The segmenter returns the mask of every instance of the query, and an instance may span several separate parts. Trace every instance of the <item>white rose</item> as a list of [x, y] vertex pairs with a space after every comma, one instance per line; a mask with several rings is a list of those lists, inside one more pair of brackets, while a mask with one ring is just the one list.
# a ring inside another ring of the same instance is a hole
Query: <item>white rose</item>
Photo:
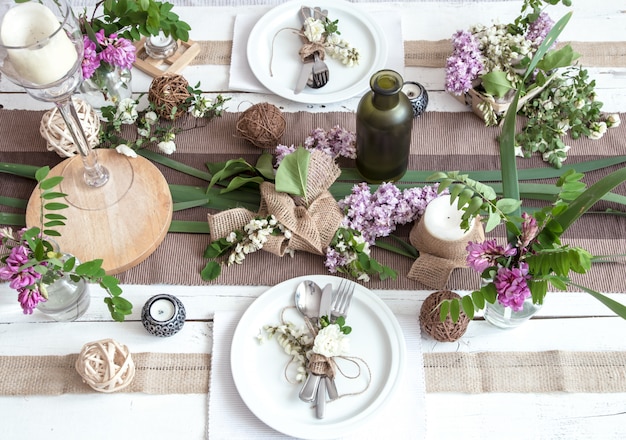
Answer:
[[310, 17], [305, 20], [304, 27], [304, 35], [311, 43], [320, 42], [323, 40], [323, 34], [325, 30], [323, 23], [319, 20]]
[[119, 104], [117, 109], [116, 116], [123, 124], [133, 124], [136, 120], [138, 116], [137, 107], [136, 101], [130, 98], [124, 98]]
[[172, 141], [163, 141], [158, 143], [158, 148], [165, 154], [171, 155], [172, 153], [176, 151], [176, 146], [174, 142]]
[[137, 157], [137, 153], [132, 149], [125, 144], [120, 144], [115, 148], [117, 152], [124, 155], [132, 158], [136, 158]]
[[331, 324], [319, 331], [314, 341], [312, 352], [328, 357], [340, 356], [349, 353], [349, 340], [344, 333], [341, 332], [340, 327], [336, 324]]
[[606, 122], [607, 126], [610, 128], [618, 127], [620, 125], [621, 121], [619, 114], [615, 113], [610, 115], [609, 115]]

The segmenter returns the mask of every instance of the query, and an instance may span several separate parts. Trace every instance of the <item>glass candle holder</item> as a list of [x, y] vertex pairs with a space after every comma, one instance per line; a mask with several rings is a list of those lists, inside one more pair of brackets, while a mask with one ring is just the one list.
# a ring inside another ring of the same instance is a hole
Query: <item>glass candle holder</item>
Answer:
[[181, 330], [185, 322], [186, 314], [184, 306], [180, 300], [174, 296], [166, 294], [160, 294], [152, 297], [145, 303], [142, 312], [142, 322], [147, 331], [154, 336], [163, 337], [169, 337]]
[[148, 37], [145, 41], [145, 50], [149, 57], [156, 59], [165, 59], [175, 54], [178, 48], [177, 42], [171, 35], [167, 36], [161, 30], [158, 35]]

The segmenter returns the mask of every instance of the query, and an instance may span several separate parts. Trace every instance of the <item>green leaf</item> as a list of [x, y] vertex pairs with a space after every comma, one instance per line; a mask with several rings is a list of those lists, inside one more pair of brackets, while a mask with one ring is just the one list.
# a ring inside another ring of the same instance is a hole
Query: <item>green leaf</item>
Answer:
[[544, 57], [537, 63], [537, 67], [545, 72], [564, 67], [571, 66], [575, 60], [579, 58], [580, 54], [574, 52], [571, 46], [569, 44], [557, 50], [552, 50], [546, 53]]
[[308, 171], [310, 159], [310, 152], [302, 147], [298, 147], [294, 152], [286, 156], [281, 162], [277, 170], [276, 175], [275, 183], [277, 191], [302, 197], [306, 199], [306, 192]]
[[60, 184], [64, 177], [60, 176], [54, 176], [49, 178], [48, 178], [40, 182], [40, 188], [43, 190], [48, 190], [53, 188]]
[[46, 210], [63, 210], [67, 208], [69, 206], [68, 205], [61, 203], [55, 202], [51, 202], [43, 205]]
[[460, 303], [457, 299], [453, 299], [450, 303], [450, 316], [453, 322], [457, 323], [460, 316]]
[[39, 168], [35, 171], [34, 176], [37, 181], [38, 182], [42, 182], [47, 176], [50, 170], [50, 169], [48, 166], [46, 166]]
[[447, 299], [440, 304], [440, 321], [443, 322], [445, 321], [448, 315], [450, 308], [450, 303]]
[[598, 292], [576, 284], [570, 283], [571, 285], [581, 289], [591, 295], [602, 303], [612, 311], [622, 318], [626, 320], [626, 306]]
[[210, 233], [210, 229], [208, 223], [205, 221], [192, 221], [172, 220], [168, 229], [168, 232], [175, 233], [197, 233], [206, 234]]
[[246, 185], [251, 184], [259, 185], [265, 181], [265, 180], [262, 176], [248, 177], [237, 176], [231, 180], [228, 186], [220, 191], [221, 194], [223, 194], [234, 191]]
[[221, 265], [216, 262], [212, 261], [207, 263], [205, 267], [201, 272], [201, 278], [206, 281], [214, 280], [220, 276], [221, 272]]
[[470, 295], [467, 295], [462, 297], [462, 304], [463, 310], [467, 316], [470, 320], [474, 318], [474, 314], [475, 310], [474, 304]]
[[505, 96], [513, 87], [511, 83], [507, 78], [505, 72], [501, 71], [494, 70], [482, 76], [481, 79], [482, 84], [487, 94], [501, 98]]
[[256, 163], [256, 169], [264, 178], [268, 180], [273, 181], [275, 177], [274, 170], [273, 161], [274, 157], [271, 153], [263, 152], [259, 157]]

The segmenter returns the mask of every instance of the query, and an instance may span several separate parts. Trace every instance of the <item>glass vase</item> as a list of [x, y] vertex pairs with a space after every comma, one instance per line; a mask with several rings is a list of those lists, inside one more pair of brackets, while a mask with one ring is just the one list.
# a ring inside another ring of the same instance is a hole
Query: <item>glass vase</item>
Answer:
[[360, 101], [357, 109], [356, 122], [357, 151], [356, 166], [359, 172], [368, 183], [379, 183], [399, 180], [405, 173], [408, 167], [413, 119], [413, 110], [410, 100], [402, 90], [404, 82], [401, 76], [397, 72], [390, 70], [381, 70], [372, 76], [370, 82], [371, 91], [364, 95]]
[[131, 85], [132, 75], [130, 70], [117, 67], [111, 68], [105, 68], [101, 65], [93, 74], [89, 79], [85, 79], [80, 85], [81, 96], [95, 109], [100, 109], [106, 106], [117, 105], [121, 100], [132, 97], [132, 90]]
[[496, 327], [504, 329], [510, 329], [518, 327], [527, 321], [540, 310], [541, 306], [542, 305], [534, 304], [531, 296], [524, 301], [522, 310], [518, 311], [514, 311], [509, 307], [505, 307], [496, 300], [494, 304], [488, 303], [485, 304], [484, 315], [485, 320]]
[[[85, 280], [81, 278], [76, 281], [71, 278], [67, 273], [65, 275], [51, 283], [46, 285], [48, 297], [47, 301], [40, 302], [37, 306], [37, 309], [49, 317], [57, 321], [73, 321], [81, 317], [87, 310], [90, 304], [90, 295], [88, 290], [88, 286]], [[70, 255], [64, 253], [63, 260], [69, 259]], [[76, 265], [81, 264], [76, 259]]]

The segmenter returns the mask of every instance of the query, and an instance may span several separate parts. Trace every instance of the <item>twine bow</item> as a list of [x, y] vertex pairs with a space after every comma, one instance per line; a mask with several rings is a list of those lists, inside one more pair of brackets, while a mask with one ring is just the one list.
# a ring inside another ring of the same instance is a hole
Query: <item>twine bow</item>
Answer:
[[282, 236], [270, 236], [262, 249], [282, 257], [288, 249], [305, 251], [314, 254], [323, 255], [344, 217], [334, 198], [328, 189], [341, 173], [333, 158], [322, 151], [311, 151], [306, 188], [307, 200], [311, 200], [307, 207], [305, 199], [276, 191], [275, 185], [266, 181], [260, 185], [261, 201], [259, 212], [255, 213], [242, 208], [237, 208], [215, 214], [208, 214], [208, 221], [213, 241], [225, 237], [235, 230], [240, 230], [255, 217], [264, 217], [271, 214], [292, 233], [290, 240]]
[[484, 241], [484, 230], [479, 218], [475, 218], [470, 233], [460, 239], [452, 241], [442, 240], [433, 236], [427, 229], [421, 219], [412, 228], [409, 238], [411, 244], [419, 251], [420, 255], [413, 264], [407, 276], [411, 279], [416, 280], [432, 289], [440, 290], [445, 288], [453, 270], [457, 268], [466, 267], [467, 245], [469, 241]]

